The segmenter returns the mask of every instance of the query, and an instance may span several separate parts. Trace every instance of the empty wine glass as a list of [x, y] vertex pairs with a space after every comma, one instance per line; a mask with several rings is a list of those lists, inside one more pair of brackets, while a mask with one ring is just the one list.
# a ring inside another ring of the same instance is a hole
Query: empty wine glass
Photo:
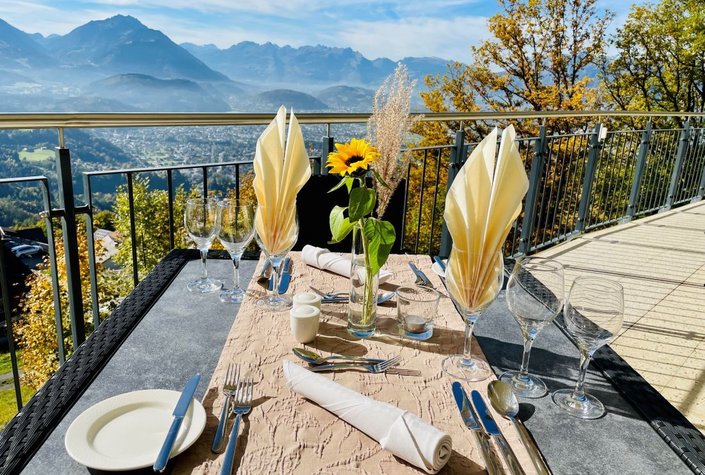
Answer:
[[528, 373], [530, 352], [534, 341], [541, 330], [553, 321], [563, 308], [564, 300], [564, 273], [563, 266], [555, 260], [537, 257], [525, 257], [517, 260], [508, 282], [505, 294], [508, 307], [520, 327], [524, 342], [524, 347], [521, 367], [520, 371], [508, 371], [502, 374], [500, 379], [511, 385], [513, 390], [517, 395], [528, 398], [536, 398], [544, 396], [547, 392], [546, 384], [538, 377]]
[[553, 401], [571, 415], [584, 419], [595, 419], [601, 417], [605, 411], [604, 405], [594, 396], [585, 392], [583, 387], [590, 360], [595, 351], [614, 339], [622, 326], [624, 311], [623, 287], [618, 283], [607, 279], [590, 277], [577, 277], [573, 283], [566, 304], [564, 314], [565, 327], [569, 334], [574, 338], [580, 352], [580, 367], [578, 380], [574, 390], [567, 389], [559, 390], [553, 393]]
[[284, 213], [277, 209], [270, 209], [258, 205], [255, 216], [256, 241], [265, 254], [273, 268], [271, 285], [267, 296], [257, 300], [256, 304], [274, 311], [283, 311], [292, 307], [292, 299], [287, 295], [279, 293], [279, 278], [284, 258], [297, 242], [299, 229], [296, 208], [291, 209]]
[[188, 283], [187, 287], [189, 291], [203, 293], [209, 293], [218, 290], [222, 287], [222, 281], [208, 277], [207, 264], [207, 253], [217, 233], [218, 225], [217, 205], [218, 201], [214, 196], [206, 199], [202, 198], [195, 198], [187, 200], [185, 208], [184, 217], [185, 226], [189, 236], [195, 243], [200, 252], [202, 265], [202, 274], [200, 279]]
[[219, 220], [218, 239], [229, 254], [233, 263], [233, 289], [222, 291], [220, 297], [221, 302], [240, 304], [243, 300], [246, 292], [240, 287], [239, 274], [239, 267], [242, 254], [251, 241], [254, 235], [254, 207], [251, 203], [233, 199], [227, 199], [218, 203], [218, 216]]
[[[460, 354], [447, 357], [442, 364], [442, 369], [453, 378], [464, 379], [468, 381], [480, 381], [488, 378], [491, 374], [491, 369], [487, 362], [472, 357], [471, 349], [473, 330], [476, 322], [496, 298], [502, 287], [504, 276], [503, 258], [501, 253], [497, 253], [493, 258], [491, 263], [482, 272], [482, 267], [474, 264], [479, 261], [471, 257], [456, 265], [450, 258], [446, 272], [446, 281], [450, 297], [466, 323], [465, 332], [464, 352]], [[470, 266], [470, 270], [462, 270], [462, 266]]]

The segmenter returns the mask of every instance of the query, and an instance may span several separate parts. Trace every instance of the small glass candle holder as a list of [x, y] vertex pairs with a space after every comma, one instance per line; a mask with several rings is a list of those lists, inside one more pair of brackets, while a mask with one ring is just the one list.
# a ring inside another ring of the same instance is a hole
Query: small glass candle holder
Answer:
[[440, 294], [433, 289], [416, 285], [415, 287], [401, 287], [397, 289], [397, 317], [401, 331], [405, 337], [417, 340], [426, 340], [432, 337], [433, 333], [433, 322], [437, 314], [438, 305], [440, 298]]

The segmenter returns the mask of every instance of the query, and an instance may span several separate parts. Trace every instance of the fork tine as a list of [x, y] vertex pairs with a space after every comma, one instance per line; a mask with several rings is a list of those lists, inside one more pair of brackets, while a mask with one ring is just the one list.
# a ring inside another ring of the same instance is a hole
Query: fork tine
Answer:
[[253, 387], [254, 383], [251, 377], [249, 380], [247, 399], [246, 397], [246, 404], [251, 404], [253, 395]]

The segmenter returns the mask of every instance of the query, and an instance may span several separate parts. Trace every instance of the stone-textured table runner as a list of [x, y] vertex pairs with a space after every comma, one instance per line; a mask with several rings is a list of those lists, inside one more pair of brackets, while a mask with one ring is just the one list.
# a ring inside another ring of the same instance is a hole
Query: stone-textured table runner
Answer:
[[[288, 312], [275, 313], [256, 307], [254, 301], [265, 293], [254, 278], [248, 288], [248, 299], [242, 306], [232, 327], [203, 401], [208, 415], [207, 427], [198, 442], [175, 461], [174, 473], [218, 473], [223, 457], [209, 452], [223, 400], [221, 386], [229, 362], [240, 364], [257, 382], [254, 391], [254, 407], [242, 426], [236, 454], [237, 473], [341, 473], [398, 474], [423, 472], [381, 448], [375, 441], [330, 413], [288, 389], [282, 369], [282, 360], [288, 359], [303, 365], [290, 351], [297, 344], [290, 332]], [[450, 390], [452, 379], [441, 371], [441, 362], [446, 356], [462, 352], [465, 327], [448, 297], [442, 297], [433, 338], [425, 342], [415, 342], [399, 336], [394, 302], [379, 307], [378, 334], [370, 340], [355, 339], [346, 332], [346, 304], [323, 304], [319, 336], [308, 347], [323, 354], [334, 353], [388, 357], [398, 354], [403, 358], [400, 368], [419, 371], [421, 375], [372, 374], [355, 371], [324, 373], [334, 381], [378, 400], [387, 402], [409, 411], [451, 435], [453, 442], [453, 453], [443, 473], [484, 473], [483, 458], [472, 436], [463, 425]], [[292, 253], [293, 269], [289, 294], [305, 291], [312, 285], [325, 291], [348, 291], [348, 279], [304, 265], [298, 253]], [[442, 282], [431, 270], [428, 256], [393, 255], [386, 266], [395, 275], [384, 288], [413, 284], [414, 278], [406, 263], [411, 259], [429, 276], [436, 288], [445, 294]], [[528, 474], [534, 470], [514, 428], [495, 414], [495, 418]], [[487, 381], [477, 383], [463, 383], [466, 390], [477, 389], [486, 394]], [[473, 349], [483, 358], [477, 343]]]

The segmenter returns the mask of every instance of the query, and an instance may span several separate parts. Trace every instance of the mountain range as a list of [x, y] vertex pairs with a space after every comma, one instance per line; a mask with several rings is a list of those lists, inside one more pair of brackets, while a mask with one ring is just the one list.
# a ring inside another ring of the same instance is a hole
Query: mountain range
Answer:
[[[362, 112], [370, 110], [375, 88], [395, 69], [397, 63], [387, 58], [369, 59], [352, 49], [323, 46], [304, 46], [297, 48], [266, 43], [242, 42], [222, 50], [213, 45], [177, 44], [160, 31], [148, 28], [134, 17], [119, 15], [107, 19], [89, 22], [64, 35], [28, 34], [0, 19], [0, 111], [61, 111], [72, 110], [77, 112], [138, 111], [206, 112], [231, 111], [270, 112], [282, 104], [304, 111]], [[442, 59], [409, 57], [400, 61], [408, 66], [410, 75], [421, 83], [424, 76], [444, 72], [448, 61]]]

